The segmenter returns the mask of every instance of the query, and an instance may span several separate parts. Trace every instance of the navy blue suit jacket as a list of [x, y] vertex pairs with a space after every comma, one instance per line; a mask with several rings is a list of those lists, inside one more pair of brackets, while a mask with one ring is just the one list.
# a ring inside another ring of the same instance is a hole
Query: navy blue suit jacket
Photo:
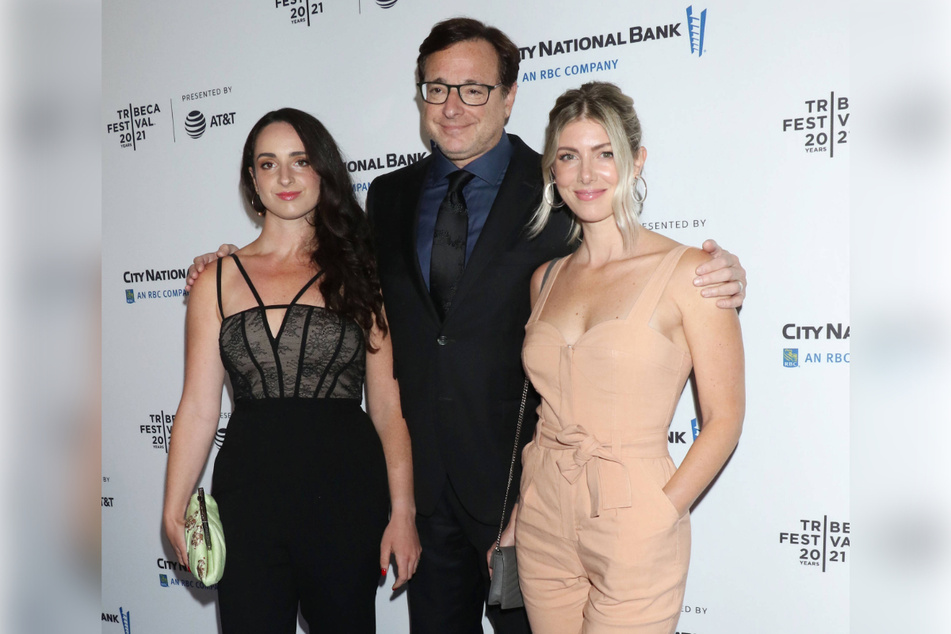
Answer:
[[[465, 271], [445, 321], [440, 321], [420, 271], [415, 243], [419, 199], [431, 157], [375, 179], [368, 190], [367, 209], [373, 229], [381, 283], [394, 348], [395, 372], [400, 385], [402, 406], [412, 440], [417, 511], [423, 515], [431, 514], [443, 490], [450, 482], [466, 509], [478, 520], [488, 524], [499, 522], [512, 451], [524, 375], [520, 356], [525, 324], [530, 314], [530, 278], [535, 269], [546, 261], [570, 253], [566, 238], [569, 226], [566, 214], [557, 211], [542, 234], [529, 240], [526, 229], [541, 198], [540, 156], [517, 137], [509, 135], [515, 149], [500, 189]], [[520, 445], [530, 440], [536, 420], [537, 395], [531, 390]], [[517, 496], [521, 462], [519, 454], [510, 504]]]

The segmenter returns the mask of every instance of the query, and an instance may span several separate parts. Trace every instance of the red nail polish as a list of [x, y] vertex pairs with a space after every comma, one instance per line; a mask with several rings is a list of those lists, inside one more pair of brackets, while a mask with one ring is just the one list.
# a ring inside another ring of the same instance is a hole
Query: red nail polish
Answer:
[[381, 576], [383, 576], [385, 577], [387, 573], [387, 569], [385, 568], [381, 568]]

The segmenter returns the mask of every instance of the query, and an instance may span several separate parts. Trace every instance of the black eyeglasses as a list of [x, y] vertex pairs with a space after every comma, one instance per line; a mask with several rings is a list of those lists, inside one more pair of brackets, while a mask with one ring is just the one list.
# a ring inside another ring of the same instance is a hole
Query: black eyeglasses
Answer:
[[492, 90], [503, 85], [502, 83], [491, 85], [472, 83], [453, 85], [440, 82], [423, 82], [417, 84], [422, 98], [426, 103], [437, 105], [445, 103], [448, 99], [451, 89], [456, 89], [462, 102], [466, 105], [473, 106], [486, 105]]

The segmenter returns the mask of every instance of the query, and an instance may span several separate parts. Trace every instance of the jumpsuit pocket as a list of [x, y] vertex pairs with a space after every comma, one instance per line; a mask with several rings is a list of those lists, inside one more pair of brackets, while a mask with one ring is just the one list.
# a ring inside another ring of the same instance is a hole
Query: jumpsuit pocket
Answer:
[[680, 520], [683, 516], [676, 508], [670, 499], [664, 491], [662, 487], [659, 492], [665, 503], [669, 511], [675, 522]]
[[641, 493], [647, 497], [646, 502], [653, 511], [658, 514], [656, 523], [663, 527], [668, 528], [678, 522], [682, 517], [663, 489], [672, 474], [667, 474], [671, 467], [665, 464], [666, 461], [652, 461], [639, 460], [635, 462], [639, 468], [643, 491]]

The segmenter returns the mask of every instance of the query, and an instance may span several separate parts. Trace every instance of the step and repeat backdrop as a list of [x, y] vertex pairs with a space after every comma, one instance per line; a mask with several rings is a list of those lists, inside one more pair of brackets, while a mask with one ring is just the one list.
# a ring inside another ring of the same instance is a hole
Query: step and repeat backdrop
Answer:
[[[203, 586], [178, 564], [162, 533], [161, 516], [167, 447], [182, 386], [186, 271], [193, 257], [226, 242], [245, 245], [260, 231], [257, 217], [243, 204], [238, 188], [241, 147], [252, 124], [268, 110], [290, 105], [311, 112], [327, 126], [344, 151], [355, 191], [362, 201], [372, 178], [427, 156], [431, 149], [420, 125], [414, 74], [417, 47], [437, 20], [469, 14], [503, 30], [519, 45], [522, 56], [516, 104], [506, 129], [540, 150], [548, 111], [559, 93], [593, 79], [614, 82], [633, 97], [643, 125], [650, 193], [642, 218], [644, 225], [692, 246], [712, 237], [740, 257], [749, 274], [749, 297], [741, 313], [747, 357], [748, 412], [740, 445], [715, 483], [693, 510], [692, 563], [678, 632], [696, 634], [847, 632], [852, 529], [849, 513], [849, 160], [854, 102], [850, 99], [847, 7], [822, 1], [662, 3], [634, 0], [585, 3], [562, 0], [322, 0], [241, 0], [141, 2], [110, 0], [103, 5], [102, 175], [103, 209], [102, 632], [214, 632], [218, 626], [215, 588]], [[674, 418], [668, 439], [672, 455], [679, 463], [698, 433], [695, 404], [688, 388]], [[392, 595], [387, 584], [377, 594], [378, 632], [389, 634], [409, 632], [405, 594]], [[227, 432], [232, 396], [225, 389], [218, 433], [201, 482], [210, 487], [211, 465]]]

